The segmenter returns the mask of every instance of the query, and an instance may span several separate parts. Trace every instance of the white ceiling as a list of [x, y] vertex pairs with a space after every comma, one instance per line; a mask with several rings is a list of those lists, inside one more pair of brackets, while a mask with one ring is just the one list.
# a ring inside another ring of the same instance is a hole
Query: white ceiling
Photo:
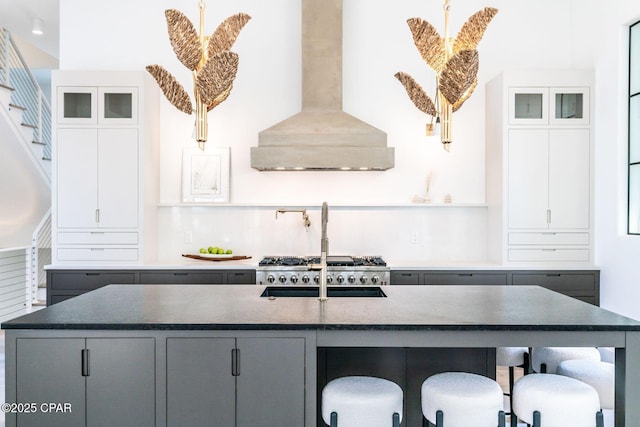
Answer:
[[[59, 56], [59, 0], [0, 0], [0, 27], [4, 27], [11, 32], [17, 42], [25, 41], [34, 46], [48, 55], [58, 60]], [[40, 18], [43, 22], [44, 35], [38, 36], [31, 33], [34, 18]], [[34, 68], [38, 68], [38, 64], [33, 64]]]

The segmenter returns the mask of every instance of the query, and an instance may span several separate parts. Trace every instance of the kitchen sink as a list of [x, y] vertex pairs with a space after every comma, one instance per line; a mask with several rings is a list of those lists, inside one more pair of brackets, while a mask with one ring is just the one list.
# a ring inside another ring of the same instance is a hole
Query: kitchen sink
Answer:
[[[260, 296], [276, 298], [281, 297], [319, 297], [319, 286], [267, 286]], [[327, 288], [327, 296], [331, 298], [334, 297], [385, 297], [387, 296], [380, 287], [352, 286], [335, 286]]]

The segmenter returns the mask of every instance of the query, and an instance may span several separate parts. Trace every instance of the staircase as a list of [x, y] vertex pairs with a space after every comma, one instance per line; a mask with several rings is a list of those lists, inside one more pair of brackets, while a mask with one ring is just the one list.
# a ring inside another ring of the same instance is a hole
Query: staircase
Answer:
[[[26, 292], [26, 302], [23, 308], [30, 311], [46, 301], [46, 290], [44, 265], [51, 263], [50, 209], [51, 202], [51, 109], [38, 84], [15, 45], [8, 31], [0, 27], [0, 249], [19, 248], [26, 257], [27, 267], [22, 278], [23, 297]], [[0, 292], [0, 308], [5, 303]], [[3, 264], [0, 262], [0, 278], [3, 272]]]
[[35, 78], [30, 71], [7, 30], [0, 28], [0, 106], [4, 117], [0, 117], [0, 120], [10, 120], [15, 126], [15, 132], [32, 154], [36, 163], [50, 183], [51, 171], [51, 109]]

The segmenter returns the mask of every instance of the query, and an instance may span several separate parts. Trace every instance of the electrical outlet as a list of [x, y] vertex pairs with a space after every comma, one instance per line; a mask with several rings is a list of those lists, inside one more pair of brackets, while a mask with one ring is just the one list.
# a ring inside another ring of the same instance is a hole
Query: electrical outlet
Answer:
[[411, 232], [410, 237], [410, 243], [413, 244], [418, 244], [418, 232]]
[[193, 243], [193, 235], [192, 231], [186, 231], [184, 234], [184, 243]]

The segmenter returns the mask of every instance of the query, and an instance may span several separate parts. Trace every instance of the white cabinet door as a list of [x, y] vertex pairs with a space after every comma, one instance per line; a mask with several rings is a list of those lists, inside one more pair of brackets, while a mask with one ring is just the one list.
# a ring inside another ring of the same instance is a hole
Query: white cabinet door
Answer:
[[138, 173], [138, 130], [132, 128], [98, 129], [98, 194], [99, 228], [135, 228], [138, 224], [138, 194], [139, 190]]
[[58, 227], [63, 228], [75, 227], [84, 228], [92, 228], [97, 226], [97, 196], [98, 186], [96, 176], [98, 167], [97, 162], [97, 129], [59, 129], [57, 135], [57, 184], [56, 188], [57, 200]]
[[520, 129], [509, 131], [508, 152], [508, 214], [509, 228], [548, 228], [547, 219], [548, 197], [548, 181], [549, 131], [545, 129]]
[[549, 190], [550, 228], [583, 229], [588, 229], [590, 224], [590, 156], [589, 129], [551, 129], [549, 133]]
[[138, 170], [138, 130], [133, 128], [115, 129], [63, 129], [58, 129], [57, 156], [57, 196], [58, 228], [136, 228], [138, 224], [139, 191]]

